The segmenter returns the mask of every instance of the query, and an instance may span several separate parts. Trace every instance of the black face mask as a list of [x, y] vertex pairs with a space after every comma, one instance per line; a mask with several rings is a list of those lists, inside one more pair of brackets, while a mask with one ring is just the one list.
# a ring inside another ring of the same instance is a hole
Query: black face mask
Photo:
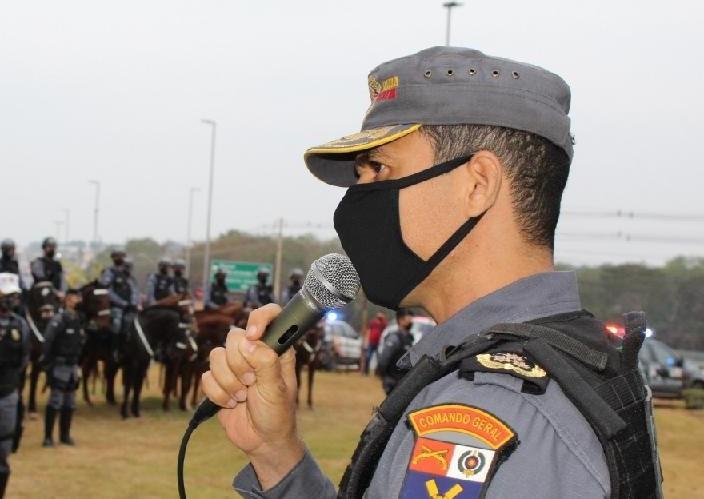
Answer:
[[397, 308], [402, 300], [436, 268], [439, 264], [466, 236], [473, 228], [482, 216], [470, 218], [426, 261], [414, 253], [403, 240], [400, 222], [399, 203], [399, 190], [421, 183], [447, 173], [466, 163], [471, 157], [462, 157], [435, 166], [404, 178], [356, 185], [349, 188], [335, 211], [335, 227], [343, 247], [359, 274], [363, 289], [369, 300], [376, 304], [393, 309]]

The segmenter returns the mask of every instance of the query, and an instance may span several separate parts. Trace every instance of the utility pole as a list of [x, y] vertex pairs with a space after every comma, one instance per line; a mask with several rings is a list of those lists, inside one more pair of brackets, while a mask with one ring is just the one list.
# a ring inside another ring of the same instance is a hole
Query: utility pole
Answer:
[[93, 236], [94, 250], [97, 251], [98, 241], [99, 243], [98, 228], [99, 207], [100, 193], [100, 182], [96, 180], [89, 180], [89, 183], [94, 185], [95, 187], [94, 215], [93, 228]]
[[282, 217], [278, 221], [278, 228], [277, 247], [275, 269], [273, 287], [274, 285], [274, 295], [277, 300], [281, 301], [281, 297], [280, 293], [281, 289], [282, 263], [283, 235], [283, 231], [284, 221]]
[[69, 230], [70, 226], [70, 210], [67, 208], [64, 209], [65, 218], [64, 227], [65, 239], [65, 243], [68, 243], [69, 241], [70, 234]]
[[63, 243], [61, 240], [61, 228], [64, 223], [64, 221], [60, 220], [55, 220], [54, 222], [56, 229], [56, 233], [55, 237], [57, 241], [61, 241]]
[[187, 228], [186, 251], [186, 256], [185, 260], [186, 268], [185, 267], [186, 276], [190, 276], [190, 268], [191, 254], [192, 238], [191, 240], [192, 226], [193, 200], [196, 193], [200, 191], [200, 189], [196, 187], [191, 187], [189, 191], [189, 200], [188, 209]]
[[203, 290], [204, 296], [206, 296], [209, 279], [210, 269], [210, 251], [211, 225], [212, 199], [215, 155], [216, 133], [217, 125], [215, 121], [207, 119], [202, 119], [201, 122], [211, 126], [211, 140], [210, 163], [209, 173], [208, 196], [207, 208], [206, 229], [206, 237], [204, 253], [203, 270]]
[[443, 7], [447, 8], [446, 34], [446, 41], [445, 45], [448, 46], [450, 45], [451, 19], [452, 8], [462, 6], [463, 4], [459, 2], [455, 1], [448, 1], [443, 3]]

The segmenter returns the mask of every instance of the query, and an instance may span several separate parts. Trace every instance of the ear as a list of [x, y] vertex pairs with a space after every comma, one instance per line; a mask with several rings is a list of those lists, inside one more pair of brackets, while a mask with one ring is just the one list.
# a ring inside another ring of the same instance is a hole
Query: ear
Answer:
[[473, 217], [478, 216], [492, 207], [496, 202], [501, 187], [503, 176], [503, 165], [497, 156], [491, 151], [482, 150], [474, 154], [470, 160], [466, 165], [466, 172], [469, 178], [466, 195], [467, 205], [467, 217]]

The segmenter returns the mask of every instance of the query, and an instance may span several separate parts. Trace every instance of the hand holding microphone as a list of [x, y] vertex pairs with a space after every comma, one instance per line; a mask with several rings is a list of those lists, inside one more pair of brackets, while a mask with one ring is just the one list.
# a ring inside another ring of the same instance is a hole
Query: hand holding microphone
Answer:
[[343, 306], [354, 298], [359, 288], [359, 279], [349, 260], [344, 256], [333, 254], [315, 260], [300, 292], [282, 309], [277, 305], [271, 304], [251, 312], [246, 331], [232, 328], [228, 334], [225, 347], [213, 349], [210, 355], [210, 370], [203, 375], [202, 386], [208, 399], [221, 407], [218, 417], [230, 440], [248, 455], [264, 490], [280, 481], [303, 458], [304, 446], [296, 432], [296, 401], [295, 354], [290, 348], [305, 332], [315, 325], [327, 310]]

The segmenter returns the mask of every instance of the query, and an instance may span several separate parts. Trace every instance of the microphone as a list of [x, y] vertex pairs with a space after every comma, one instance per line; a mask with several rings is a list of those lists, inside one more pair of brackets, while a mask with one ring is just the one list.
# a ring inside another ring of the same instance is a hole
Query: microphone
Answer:
[[[294, 344], [330, 310], [343, 307], [354, 299], [360, 289], [360, 281], [357, 273], [348, 257], [334, 253], [319, 258], [313, 262], [306, 276], [301, 289], [285, 306], [279, 316], [267, 327], [262, 340], [280, 356]], [[196, 409], [190, 424], [196, 426], [217, 413], [221, 407], [206, 398]]]

